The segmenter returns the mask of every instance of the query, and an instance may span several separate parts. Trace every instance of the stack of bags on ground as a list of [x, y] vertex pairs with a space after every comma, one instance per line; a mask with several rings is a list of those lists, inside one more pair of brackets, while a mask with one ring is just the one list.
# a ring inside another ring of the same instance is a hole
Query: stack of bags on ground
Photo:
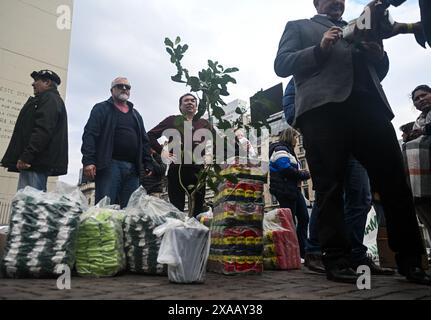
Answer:
[[167, 266], [157, 262], [157, 259], [162, 239], [156, 236], [153, 232], [157, 227], [166, 223], [168, 218], [177, 219], [181, 221], [185, 221], [186, 215], [171, 204], [161, 199], [153, 197], [147, 195], [144, 188], [140, 187], [131, 197], [126, 212], [124, 227], [125, 245], [128, 266], [128, 270], [132, 272], [142, 274], [163, 275], [167, 275]]
[[263, 225], [264, 202], [263, 197], [263, 187], [267, 172], [259, 161], [252, 161], [237, 157], [223, 166], [220, 175], [230, 177], [219, 185], [218, 192], [215, 198], [214, 215], [211, 226], [211, 246], [208, 267], [210, 271], [229, 275], [251, 273], [259, 274], [263, 272]]
[[153, 231], [158, 237], [163, 236], [157, 261], [162, 264], [168, 264], [168, 276], [170, 281], [176, 283], [203, 283], [205, 279], [207, 262], [210, 248], [209, 232], [209, 228], [203, 225], [194, 218], [188, 218], [185, 222], [175, 219], [169, 219], [164, 225], [160, 226]]
[[46, 278], [57, 277], [67, 265], [71, 270], [75, 262], [76, 241], [78, 236], [79, 218], [85, 208], [86, 202], [85, 198], [77, 188], [72, 188], [59, 182], [56, 190], [50, 194], [28, 187], [18, 192], [12, 200], [12, 211], [7, 244], [1, 266], [4, 275], [8, 277], [28, 278], [26, 277]]
[[124, 251], [123, 234], [124, 211], [119, 211], [119, 206], [109, 206], [110, 201], [109, 198], [103, 198], [96, 207], [92, 207], [85, 213], [81, 217], [76, 257], [76, 270], [80, 276], [86, 276], [103, 277], [114, 276], [126, 269], [126, 259]]
[[296, 233], [296, 229], [290, 209], [283, 208], [272, 211], [265, 214], [263, 223], [264, 229], [264, 266], [265, 270], [282, 270], [301, 269], [301, 262], [299, 245]]

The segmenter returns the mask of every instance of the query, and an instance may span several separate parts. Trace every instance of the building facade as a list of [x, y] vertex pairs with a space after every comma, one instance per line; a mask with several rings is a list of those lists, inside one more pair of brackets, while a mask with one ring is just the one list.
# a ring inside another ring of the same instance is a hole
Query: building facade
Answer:
[[[31, 1], [0, 1], [0, 8], [0, 138], [0, 157], [3, 157], [12, 135], [16, 119], [22, 107], [29, 97], [33, 94], [31, 72], [37, 70], [50, 69], [56, 72], [62, 78], [62, 83], [59, 89], [61, 96], [65, 99], [66, 90], [73, 5], [73, 0], [33, 0]], [[4, 168], [0, 168], [0, 224], [7, 224], [9, 220], [10, 204], [12, 198], [16, 192], [18, 176], [16, 173], [8, 173]], [[48, 188], [52, 189], [56, 179], [49, 179]]]

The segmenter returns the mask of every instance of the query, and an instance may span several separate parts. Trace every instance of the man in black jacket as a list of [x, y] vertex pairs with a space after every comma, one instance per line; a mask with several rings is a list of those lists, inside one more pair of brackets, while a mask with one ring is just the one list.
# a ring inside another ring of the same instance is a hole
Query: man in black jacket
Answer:
[[12, 172], [19, 172], [18, 190], [30, 186], [40, 190], [46, 191], [47, 181], [48, 176], [59, 176], [67, 173], [68, 159], [68, 139], [67, 114], [64, 103], [57, 89], [61, 82], [60, 76], [50, 70], [42, 70], [38, 72], [34, 71], [31, 75], [33, 79], [34, 97], [30, 97], [19, 113], [10, 143], [0, 164]]
[[84, 168], [84, 175], [90, 180], [95, 180], [96, 188], [96, 203], [106, 196], [110, 197], [111, 203], [119, 204], [122, 208], [126, 206], [132, 193], [139, 187], [139, 174], [142, 164], [147, 175], [151, 175], [153, 169], [148, 138], [142, 118], [129, 100], [131, 87], [127, 78], [118, 77], [111, 84], [111, 98], [94, 106], [89, 119], [84, 129], [83, 140], [81, 151], [83, 155], [82, 161]]

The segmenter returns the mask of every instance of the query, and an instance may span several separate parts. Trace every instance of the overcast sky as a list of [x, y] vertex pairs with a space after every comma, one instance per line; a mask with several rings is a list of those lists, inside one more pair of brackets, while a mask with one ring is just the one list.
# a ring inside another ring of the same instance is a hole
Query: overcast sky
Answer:
[[[205, 67], [208, 59], [219, 61], [225, 67], [238, 67], [241, 71], [233, 75], [239, 83], [229, 86], [231, 96], [224, 101], [228, 102], [238, 99], [246, 100], [260, 89], [266, 89], [280, 82], [285, 86], [288, 79], [278, 78], [272, 69], [279, 41], [287, 21], [311, 17], [316, 13], [311, 0], [144, 0], [74, 0], [74, 7], [66, 105], [68, 110], [70, 133], [69, 174], [60, 179], [76, 185], [81, 164], [80, 146], [83, 129], [92, 108], [96, 103], [106, 100], [110, 95], [109, 88], [111, 80], [120, 75], [128, 77], [132, 85], [131, 100], [144, 118], [145, 128], [149, 130], [169, 115], [178, 113], [177, 98], [188, 90], [184, 85], [172, 82], [170, 78], [176, 70], [165, 50], [164, 38], [180, 36], [190, 47], [182, 63], [193, 74]], [[426, 83], [431, 84], [431, 50], [424, 50], [416, 44], [413, 36], [403, 35], [386, 41], [385, 46], [391, 62], [390, 71], [383, 85], [396, 116], [393, 122], [396, 127], [416, 119], [418, 115], [408, 95], [416, 85]], [[390, 9], [396, 21], [414, 22], [419, 19], [418, 0], [409, 0], [402, 7]], [[345, 20], [357, 18], [368, 1], [346, 0]]]

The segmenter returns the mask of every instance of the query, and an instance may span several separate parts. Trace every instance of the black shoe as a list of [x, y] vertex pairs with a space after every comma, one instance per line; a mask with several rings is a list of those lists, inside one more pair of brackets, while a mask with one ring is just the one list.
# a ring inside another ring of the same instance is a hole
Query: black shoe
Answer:
[[305, 255], [305, 259], [304, 266], [305, 266], [310, 270], [315, 272], [324, 274], [326, 271], [322, 261], [322, 256], [323, 255], [319, 254], [306, 253]]
[[375, 264], [371, 257], [365, 257], [361, 262], [352, 264], [352, 269], [357, 270], [358, 267], [364, 265], [369, 267], [372, 275], [394, 275], [395, 271], [392, 269], [387, 268], [383, 268]]
[[331, 281], [345, 283], [350, 283], [355, 284], [357, 283], [358, 275], [353, 269], [346, 267], [344, 267], [340, 268], [335, 266], [328, 269], [326, 271], [327, 279]]
[[431, 286], [431, 276], [430, 276], [422, 269], [418, 267], [411, 267], [402, 275], [406, 276], [406, 279], [411, 282], [424, 285], [428, 285]]

